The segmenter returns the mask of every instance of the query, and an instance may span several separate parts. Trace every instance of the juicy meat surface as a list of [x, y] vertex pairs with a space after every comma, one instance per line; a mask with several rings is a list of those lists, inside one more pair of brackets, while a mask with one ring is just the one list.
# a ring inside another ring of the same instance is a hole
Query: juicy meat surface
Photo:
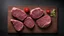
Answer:
[[11, 11], [12, 13], [11, 12], [12, 16], [13, 16], [18, 19], [22, 21], [27, 17], [27, 14], [22, 10], [18, 8], [14, 7], [13, 7]]
[[36, 21], [37, 25], [42, 28], [49, 26], [51, 22], [51, 17], [48, 15], [44, 15], [44, 16], [37, 20]]
[[35, 24], [34, 20], [30, 17], [27, 17], [24, 22], [25, 25], [29, 28], [33, 28]]
[[22, 30], [24, 25], [23, 24], [23, 23], [17, 20], [11, 19], [11, 21], [14, 27], [17, 31], [21, 31]]
[[42, 16], [43, 14], [43, 10], [42, 9], [38, 7], [39, 8], [35, 8], [30, 11], [30, 14], [32, 18], [36, 19]]

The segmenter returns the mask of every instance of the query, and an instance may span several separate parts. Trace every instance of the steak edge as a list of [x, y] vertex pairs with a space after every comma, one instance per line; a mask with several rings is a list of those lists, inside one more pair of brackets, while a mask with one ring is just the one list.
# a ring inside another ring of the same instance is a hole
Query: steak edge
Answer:
[[31, 17], [27, 17], [24, 22], [25, 26], [27, 26], [29, 28], [33, 28], [35, 26], [35, 22], [34, 21]]
[[34, 19], [40, 18], [43, 14], [43, 10], [39, 7], [32, 9], [30, 12], [31, 17]]
[[13, 7], [11, 11], [12, 16], [22, 21], [27, 17], [27, 14], [22, 10], [18, 8], [14, 7]]
[[51, 22], [51, 17], [48, 15], [44, 15], [44, 16], [37, 20], [36, 21], [37, 25], [42, 28], [45, 28], [49, 26]]
[[16, 31], [21, 31], [22, 30], [24, 26], [23, 23], [17, 20], [13, 19], [11, 19], [11, 21]]

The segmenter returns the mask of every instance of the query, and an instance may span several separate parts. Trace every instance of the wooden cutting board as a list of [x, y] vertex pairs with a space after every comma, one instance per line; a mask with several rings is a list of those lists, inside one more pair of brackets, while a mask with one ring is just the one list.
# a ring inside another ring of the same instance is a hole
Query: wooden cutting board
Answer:
[[55, 6], [9, 6], [8, 9], [8, 33], [17, 33], [12, 25], [12, 23], [10, 21], [11, 17], [12, 19], [11, 13], [12, 12], [10, 12], [13, 7], [16, 7], [22, 9], [22, 10], [26, 7], [28, 7], [30, 10], [35, 8], [39, 7], [44, 10], [48, 9], [53, 10], [51, 9], [56, 9], [56, 17], [50, 17], [52, 18], [52, 22], [50, 26], [49, 27], [45, 29], [40, 29], [35, 23], [35, 28], [34, 26], [33, 30], [28, 29], [25, 25], [24, 28], [22, 31], [19, 32], [26, 33], [57, 33], [57, 12], [58, 14], [57, 9]]

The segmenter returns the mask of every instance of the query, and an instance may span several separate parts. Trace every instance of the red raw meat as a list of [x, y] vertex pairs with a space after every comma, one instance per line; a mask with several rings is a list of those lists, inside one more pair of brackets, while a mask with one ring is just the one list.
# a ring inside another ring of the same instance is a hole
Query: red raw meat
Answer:
[[42, 9], [38, 7], [39, 8], [35, 8], [30, 11], [30, 14], [32, 18], [36, 19], [42, 16], [43, 14], [43, 10]]
[[40, 18], [41, 19], [36, 20], [37, 25], [42, 28], [48, 27], [50, 25], [51, 21], [51, 17], [49, 15], [45, 15]]
[[12, 16], [13, 16], [18, 19], [22, 21], [27, 17], [27, 14], [22, 10], [18, 8], [14, 7], [13, 7], [11, 11], [12, 13], [11, 12]]
[[11, 19], [11, 21], [14, 27], [17, 31], [21, 31], [22, 30], [24, 25], [23, 24], [23, 23], [17, 20], [13, 19]]
[[34, 20], [30, 17], [27, 17], [24, 22], [25, 25], [29, 28], [33, 28], [35, 24]]

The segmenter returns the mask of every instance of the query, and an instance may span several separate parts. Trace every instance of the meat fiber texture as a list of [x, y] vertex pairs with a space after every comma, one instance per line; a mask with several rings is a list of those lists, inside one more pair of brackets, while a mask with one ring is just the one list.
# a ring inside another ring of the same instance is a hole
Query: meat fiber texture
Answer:
[[13, 7], [11, 11], [12, 16], [22, 21], [27, 17], [27, 14], [22, 10], [18, 8], [14, 7]]
[[[15, 20], [15, 19], [11, 19], [11, 21], [13, 24], [16, 30], [19, 31], [22, 30], [23, 27], [25, 25], [26, 27], [28, 27], [28, 28], [33, 28], [35, 26], [36, 23], [40, 28], [48, 27], [50, 24], [51, 23], [51, 17], [45, 12], [42, 9], [38, 7], [31, 10], [31, 11], [29, 12], [30, 14], [25, 13], [24, 11], [18, 8], [14, 7], [12, 8], [11, 12], [12, 16], [16, 17], [18, 20]], [[37, 20], [34, 20], [34, 19], [37, 19]], [[21, 20], [20, 22], [19, 20]], [[28, 15], [30, 15], [28, 16]], [[21, 21], [23, 21], [21, 22]], [[24, 22], [22, 23], [22, 22]], [[42, 16], [43, 15], [43, 16]], [[24, 24], [23, 24], [24, 23]]]
[[24, 25], [23, 24], [23, 23], [17, 20], [13, 19], [11, 19], [11, 21], [13, 25], [16, 30], [17, 31], [21, 31], [22, 30]]
[[24, 22], [25, 26], [27, 26], [29, 28], [33, 28], [35, 24], [34, 20], [30, 17], [27, 17]]
[[44, 16], [37, 20], [36, 21], [37, 25], [42, 28], [45, 28], [49, 26], [51, 22], [51, 17], [48, 15], [44, 15]]
[[31, 17], [35, 19], [40, 18], [43, 14], [43, 10], [42, 9], [38, 7], [39, 8], [35, 8], [30, 11], [30, 13]]
[[44, 11], [40, 8], [38, 7], [39, 8], [35, 8], [30, 11], [30, 14], [33, 19], [37, 19], [36, 22], [36, 23], [40, 28], [44, 28], [49, 26], [51, 22], [51, 17]]

